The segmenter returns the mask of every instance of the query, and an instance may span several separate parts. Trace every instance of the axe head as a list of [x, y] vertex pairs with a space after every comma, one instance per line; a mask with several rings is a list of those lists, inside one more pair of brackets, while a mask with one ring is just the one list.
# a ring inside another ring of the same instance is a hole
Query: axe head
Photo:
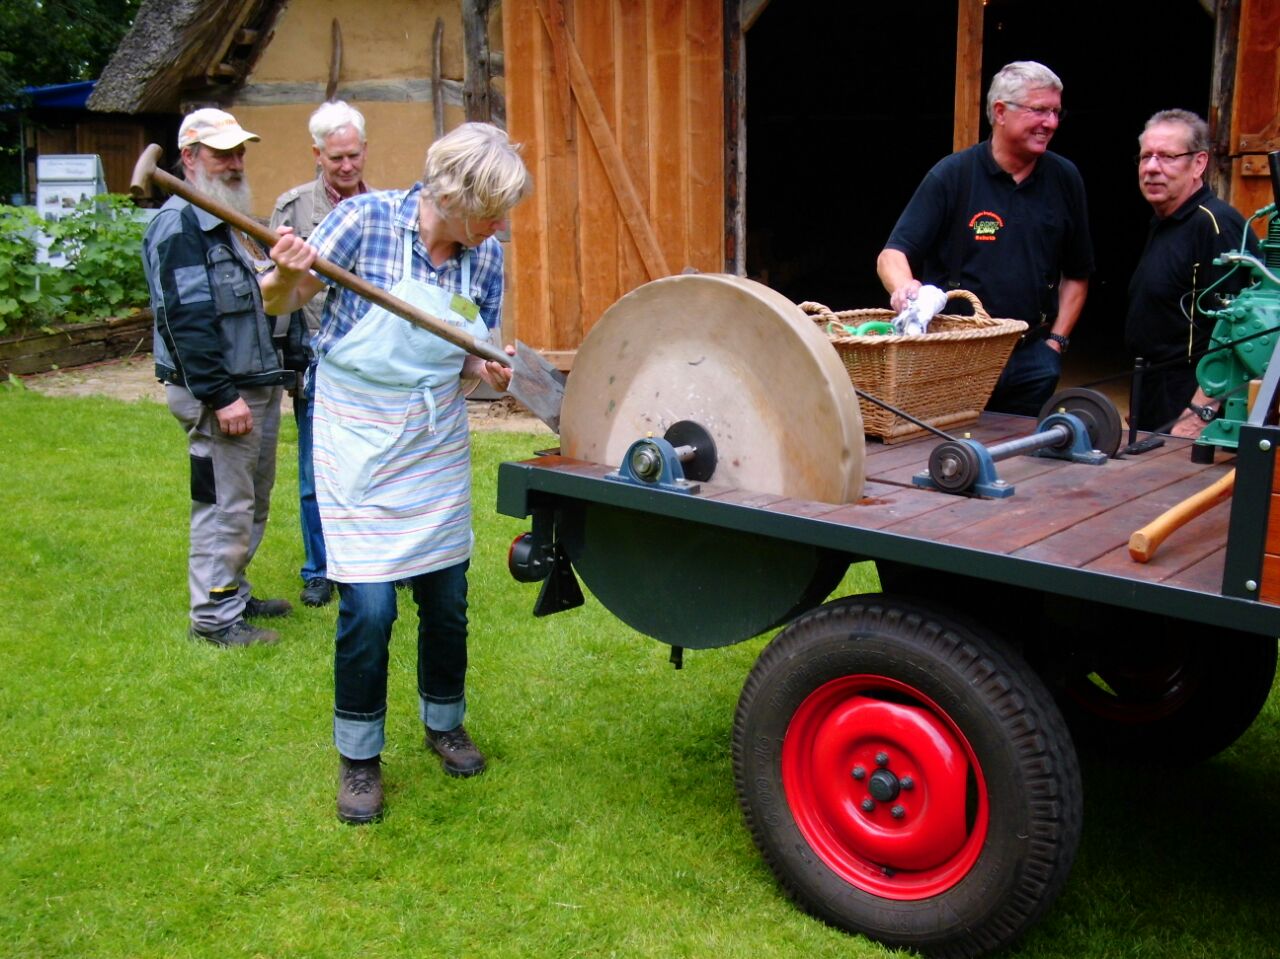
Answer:
[[563, 398], [566, 375], [545, 359], [540, 353], [521, 341], [517, 341], [515, 355], [511, 357], [512, 377], [507, 392], [528, 409], [558, 435], [560, 428], [560, 415]]

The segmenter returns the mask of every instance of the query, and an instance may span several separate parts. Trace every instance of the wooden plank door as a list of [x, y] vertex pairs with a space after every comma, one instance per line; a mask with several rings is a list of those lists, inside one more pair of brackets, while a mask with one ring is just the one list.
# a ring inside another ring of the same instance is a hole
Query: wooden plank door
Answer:
[[611, 303], [644, 282], [689, 268], [716, 273], [725, 269], [723, 31], [721, 0], [510, 0], [503, 4], [507, 125], [513, 140], [524, 145], [524, 157], [535, 179], [535, 193], [513, 213], [507, 339], [517, 337], [545, 352], [565, 369], [591, 326]]
[[1233, 163], [1230, 198], [1231, 204], [1247, 216], [1274, 201], [1266, 153], [1280, 149], [1280, 0], [1241, 0], [1231, 123], [1233, 153], [1243, 155]]

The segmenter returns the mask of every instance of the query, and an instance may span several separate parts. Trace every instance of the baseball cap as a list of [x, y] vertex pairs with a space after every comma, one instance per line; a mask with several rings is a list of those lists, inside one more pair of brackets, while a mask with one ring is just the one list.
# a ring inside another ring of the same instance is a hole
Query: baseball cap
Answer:
[[195, 111], [185, 117], [179, 129], [178, 138], [179, 149], [200, 142], [215, 149], [226, 150], [232, 149], [247, 141], [260, 141], [259, 136], [243, 129], [231, 114], [214, 108], [204, 108]]

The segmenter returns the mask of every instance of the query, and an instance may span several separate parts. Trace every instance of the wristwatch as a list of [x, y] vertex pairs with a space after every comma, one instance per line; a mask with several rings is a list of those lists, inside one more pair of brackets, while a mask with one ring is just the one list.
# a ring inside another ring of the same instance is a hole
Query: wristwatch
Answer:
[[1064, 335], [1051, 332], [1047, 335], [1047, 339], [1056, 342], [1059, 346], [1059, 350], [1060, 354], [1065, 355], [1069, 344], [1069, 337]]
[[1217, 412], [1214, 408], [1206, 405], [1202, 406], [1193, 402], [1189, 402], [1187, 408], [1191, 410], [1198, 418], [1207, 423], [1215, 419]]

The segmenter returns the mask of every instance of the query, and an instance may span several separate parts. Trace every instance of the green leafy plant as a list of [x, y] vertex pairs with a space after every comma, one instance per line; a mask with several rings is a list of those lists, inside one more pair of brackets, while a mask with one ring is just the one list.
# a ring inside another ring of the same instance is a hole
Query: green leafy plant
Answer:
[[[129, 197], [109, 194], [82, 200], [69, 216], [45, 223], [31, 208], [0, 207], [0, 332], [27, 332], [57, 322], [78, 323], [125, 314], [147, 303], [148, 293], [139, 253], [145, 225]], [[66, 258], [65, 267], [41, 261], [38, 255], [41, 234], [47, 239], [49, 256]]]
[[36, 238], [41, 222], [33, 209], [22, 207], [0, 207], [0, 334], [13, 327], [37, 324], [43, 319], [37, 309], [39, 294], [37, 278], [44, 268], [36, 262], [37, 248]]

